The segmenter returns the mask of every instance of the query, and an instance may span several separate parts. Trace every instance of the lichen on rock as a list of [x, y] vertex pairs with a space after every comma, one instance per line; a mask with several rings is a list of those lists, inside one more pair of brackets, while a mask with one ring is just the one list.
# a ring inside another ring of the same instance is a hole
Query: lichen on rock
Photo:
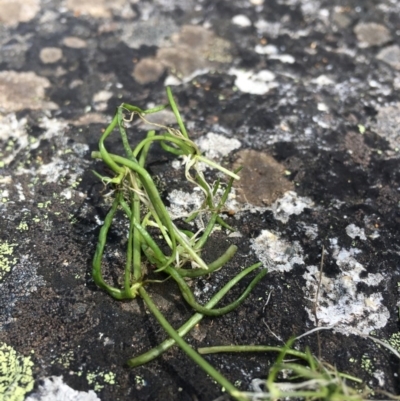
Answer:
[[30, 357], [25, 357], [17, 353], [14, 348], [4, 343], [0, 343], [0, 399], [4, 401], [22, 401], [26, 393], [32, 390], [34, 385], [33, 372], [32, 370], [33, 364]]

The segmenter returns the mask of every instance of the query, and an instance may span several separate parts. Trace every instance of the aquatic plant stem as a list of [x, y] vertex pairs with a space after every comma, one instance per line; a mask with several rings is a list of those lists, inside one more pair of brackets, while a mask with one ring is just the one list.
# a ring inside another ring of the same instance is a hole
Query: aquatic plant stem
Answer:
[[[247, 297], [251, 291], [252, 288], [247, 288], [235, 301], [224, 307], [217, 309], [209, 309], [197, 303], [195, 299], [193, 294], [185, 281], [174, 268], [168, 267], [166, 271], [177, 283], [179, 287], [184, 298], [189, 305], [198, 312], [204, 314], [208, 316], [219, 316], [227, 313], [233, 310], [239, 306]], [[258, 281], [267, 274], [267, 270], [263, 269], [257, 276]], [[261, 266], [261, 263], [256, 263], [258, 264], [252, 265], [256, 268]]]
[[209, 375], [222, 386], [223, 386], [228, 393], [238, 401], [247, 401], [247, 397], [242, 396], [241, 392], [219, 372], [184, 341], [163, 316], [143, 287], [140, 287], [139, 293], [149, 309], [167, 333], [185, 353]]
[[167, 92], [167, 96], [172, 110], [174, 114], [180, 128], [181, 133], [188, 139], [188, 135], [186, 129], [184, 125], [178, 109], [175, 101], [172, 94], [170, 87], [165, 88]]
[[[166, 340], [154, 348], [136, 357], [132, 358], [127, 361], [128, 366], [133, 367], [139, 366], [149, 362], [157, 357], [174, 345], [175, 343], [174, 339], [171, 338]], [[220, 289], [210, 300], [205, 306], [205, 308], [212, 309], [228, 292], [234, 286], [247, 275], [259, 267], [255, 264], [243, 270]], [[205, 314], [196, 313], [184, 324], [176, 331], [181, 338], [188, 333], [195, 325], [201, 321]], [[258, 274], [251, 282], [248, 287], [250, 292], [262, 277], [260, 278]]]
[[[278, 352], [278, 353], [282, 352], [282, 347], [275, 346], [253, 345], [237, 345], [233, 346], [223, 346], [203, 347], [196, 349], [199, 353], [204, 355], [208, 354], [221, 353], [230, 353], [253, 352]], [[289, 349], [285, 352], [290, 355], [301, 358], [305, 358], [306, 356], [305, 352], [298, 351], [291, 349]]]

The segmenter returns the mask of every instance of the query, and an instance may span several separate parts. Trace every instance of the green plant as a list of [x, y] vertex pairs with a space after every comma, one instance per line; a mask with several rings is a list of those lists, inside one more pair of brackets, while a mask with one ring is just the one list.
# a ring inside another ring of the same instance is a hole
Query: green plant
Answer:
[[[151, 351], [128, 361], [128, 366], [136, 366], [145, 363], [159, 355], [175, 343], [195, 362], [200, 366], [235, 398], [239, 400], [246, 400], [237, 389], [185, 342], [182, 338], [204, 315], [217, 316], [230, 312], [241, 304], [254, 287], [267, 273], [267, 269], [261, 269], [238, 299], [226, 306], [219, 308], [214, 307], [233, 286], [248, 274], [260, 267], [260, 262], [244, 270], [232, 279], [203, 307], [197, 302], [185, 279], [210, 274], [221, 267], [234, 256], [237, 248], [232, 246], [220, 257], [208, 266], [201, 257], [201, 251], [216, 224], [231, 229], [220, 216], [232, 186], [234, 179], [238, 179], [237, 172], [230, 171], [203, 156], [197, 146], [189, 137], [169, 88], [167, 87], [168, 105], [146, 110], [124, 103], [118, 108], [112, 121], [99, 139], [99, 151], [91, 153], [93, 158], [103, 160], [115, 175], [109, 178], [95, 173], [103, 182], [114, 186], [114, 200], [101, 229], [93, 263], [93, 279], [97, 285], [118, 300], [135, 298], [140, 296], [161, 325], [171, 338]], [[146, 161], [150, 146], [158, 140], [164, 150], [184, 159], [186, 180], [199, 187], [204, 194], [204, 202], [201, 208], [188, 217], [186, 221], [190, 222], [200, 213], [208, 213], [209, 221], [201, 235], [185, 230], [179, 229], [169, 215], [152, 178], [146, 169]], [[155, 273], [165, 274], [176, 282], [184, 299], [197, 313], [176, 332], [160, 312], [145, 289], [146, 285], [155, 281], [146, 278], [147, 266], [155, 266]], [[121, 286], [109, 284], [103, 276], [102, 261], [109, 231], [118, 209], [122, 210], [129, 223], [129, 230], [126, 255], [126, 262]], [[163, 126], [158, 126], [165, 131], [158, 135], [153, 131], [149, 131], [146, 138], [133, 149], [129, 143], [125, 126], [126, 121], [130, 121], [135, 114], [144, 120], [147, 114], [157, 112], [170, 106], [177, 120], [179, 129]], [[224, 190], [219, 179], [213, 186], [207, 182], [198, 165], [201, 161], [231, 177]], [[105, 140], [118, 127], [126, 156], [112, 154], [106, 149]], [[165, 246], [160, 246], [158, 238], [160, 232]], [[186, 267], [189, 263], [198, 267], [190, 269]], [[157, 231], [157, 235], [151, 234], [154, 227]], [[129, 120], [125, 118], [126, 112], [130, 114]], [[169, 253], [163, 252], [168, 247]]]
[[[258, 352], [271, 352], [278, 353], [278, 357], [270, 369], [266, 379], [253, 379], [252, 384], [255, 392], [244, 392], [240, 393], [249, 400], [266, 401], [290, 400], [319, 401], [362, 401], [371, 400], [371, 396], [376, 393], [386, 396], [391, 400], [400, 400], [400, 397], [381, 390], [374, 391], [363, 384], [362, 379], [340, 372], [333, 366], [320, 360], [313, 355], [308, 348], [304, 352], [293, 349], [293, 344], [297, 339], [314, 331], [312, 330], [299, 337], [291, 339], [283, 346], [247, 345], [203, 347], [198, 349], [199, 354]], [[398, 353], [389, 345], [373, 337], [367, 336], [390, 350], [398, 357]], [[352, 387], [347, 382], [353, 382]]]
[[[270, 370], [266, 380], [258, 379], [253, 380], [253, 387], [257, 387], [258, 391], [253, 393], [247, 392], [241, 393], [249, 399], [258, 400], [295, 400], [300, 399], [308, 401], [316, 400], [333, 401], [361, 401], [371, 392], [367, 390], [362, 393], [357, 389], [351, 387], [346, 384], [346, 379], [358, 383], [363, 382], [359, 379], [339, 372], [333, 367], [323, 363], [313, 356], [309, 350], [302, 352], [292, 349], [293, 340], [289, 340], [283, 347], [265, 346], [223, 346], [202, 348], [198, 349], [200, 354], [206, 354], [224, 352], [274, 352], [278, 353], [278, 357]], [[291, 357], [291, 361], [285, 361], [286, 357]], [[279, 375], [283, 375], [285, 379], [280, 378]]]

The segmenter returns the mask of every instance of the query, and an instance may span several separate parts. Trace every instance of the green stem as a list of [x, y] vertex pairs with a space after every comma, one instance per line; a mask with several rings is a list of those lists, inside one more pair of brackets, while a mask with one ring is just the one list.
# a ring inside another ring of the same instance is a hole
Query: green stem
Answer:
[[[151, 142], [148, 142], [143, 148], [140, 154], [139, 163], [141, 167], [143, 167], [145, 166], [145, 162], [151, 145]], [[155, 136], [155, 132], [154, 130], [150, 130], [147, 134], [147, 138], [151, 138]]]
[[201, 155], [196, 155], [196, 156], [198, 160], [207, 164], [214, 168], [219, 170], [225, 174], [235, 179], [236, 180], [240, 180], [240, 177], [236, 174], [223, 167], [217, 163]]
[[140, 201], [138, 193], [134, 193], [132, 203], [133, 201], [133, 206], [132, 210], [133, 218], [131, 218], [131, 225], [133, 232], [132, 238], [133, 244], [133, 273], [135, 281], [137, 282], [141, 281], [143, 273], [141, 263], [141, 236], [139, 232], [136, 227], [136, 223], [140, 221]]
[[101, 267], [104, 250], [108, 232], [115, 214], [117, 210], [119, 203], [121, 195], [119, 192], [113, 203], [111, 208], [106, 217], [103, 225], [100, 231], [99, 235], [99, 239], [93, 261], [92, 276], [95, 283], [101, 288], [106, 291], [116, 299], [124, 299], [125, 297], [124, 292], [109, 285], [103, 279]]
[[[194, 296], [189, 287], [185, 281], [175, 269], [171, 267], [167, 267], [165, 270], [177, 283], [185, 300], [189, 303], [190, 306], [198, 312], [204, 314], [208, 316], [219, 316], [227, 313], [233, 310], [239, 306], [247, 297], [250, 293], [253, 287], [249, 285], [246, 289], [235, 301], [224, 307], [217, 309], [213, 309], [211, 310], [204, 306], [198, 304], [194, 297]], [[267, 269], [262, 269], [255, 278], [257, 284], [267, 273]], [[263, 264], [257, 262], [254, 266], [259, 267]]]
[[[171, 242], [173, 253], [170, 258], [175, 258], [176, 248], [176, 233], [171, 219], [163, 203], [155, 185], [149, 173], [142, 167], [139, 164], [117, 155], [107, 153], [107, 157], [111, 162], [117, 166], [117, 169], [121, 169], [116, 163], [116, 162], [129, 168], [137, 173], [141, 178], [141, 182], [146, 192], [150, 199], [155, 211], [158, 215], [170, 234]], [[103, 158], [102, 152], [92, 152], [92, 158]]]
[[124, 124], [123, 108], [118, 106], [117, 111], [117, 116], [118, 124], [124, 149], [127, 156], [130, 160], [135, 161], [136, 161], [136, 159], [133, 154], [132, 150], [129, 144]]
[[[174, 339], [169, 338], [156, 347], [137, 357], [131, 359], [127, 362], [128, 366], [133, 367], [139, 366], [149, 362], [157, 357], [174, 345], [175, 343]], [[205, 306], [206, 308], [210, 309], [214, 307], [229, 291], [235, 285], [247, 275], [256, 269], [258, 265], [252, 265], [242, 271], [221, 288], [210, 300]], [[193, 327], [201, 321], [205, 314], [196, 313], [184, 324], [177, 330], [180, 337], [182, 337], [188, 333]], [[257, 277], [255, 277], [248, 286], [252, 289], [258, 282]]]
[[148, 307], [160, 324], [171, 338], [175, 340], [176, 344], [199, 366], [209, 375], [222, 386], [223, 386], [228, 393], [234, 398], [239, 401], [247, 401], [247, 397], [243, 396], [240, 391], [219, 372], [184, 341], [164, 317], [152, 300], [143, 287], [138, 290], [140, 295], [143, 299]]
[[180, 114], [175, 101], [172, 94], [170, 87], [166, 87], [167, 95], [171, 108], [174, 114], [180, 128], [181, 133], [188, 139], [188, 135]]
[[190, 269], [176, 268], [175, 270], [179, 273], [181, 277], [185, 277], [194, 278], [210, 274], [220, 268], [229, 261], [233, 257], [237, 250], [237, 246], [231, 245], [225, 253], [218, 258], [213, 262], [208, 265], [208, 270], [198, 268], [194, 269]]
[[[250, 352], [278, 352], [278, 353], [282, 352], [282, 347], [275, 346], [253, 345], [238, 345], [232, 346], [222, 346], [204, 347], [198, 348], [198, 352], [201, 354], [227, 353]], [[304, 359], [308, 356], [305, 353], [291, 349], [287, 349], [286, 353], [292, 356], [298, 357]]]
[[196, 149], [186, 143], [188, 141], [183, 138], [179, 138], [168, 134], [161, 135], [155, 135], [151, 137], [143, 139], [136, 147], [133, 153], [134, 156], [136, 157], [146, 145], [150, 142], [156, 141], [167, 142], [171, 142], [175, 144], [182, 150], [183, 154], [190, 155], [194, 153]]

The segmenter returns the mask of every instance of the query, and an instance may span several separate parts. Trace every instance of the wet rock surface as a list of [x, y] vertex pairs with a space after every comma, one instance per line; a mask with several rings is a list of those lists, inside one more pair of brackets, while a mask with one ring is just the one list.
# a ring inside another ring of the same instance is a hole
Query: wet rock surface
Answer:
[[[47, 382], [56, 387], [59, 375], [74, 390], [102, 400], [212, 400], [221, 395], [221, 389], [175, 347], [157, 360], [137, 369], [126, 369], [124, 361], [160, 343], [166, 336], [140, 300], [119, 303], [95, 287], [90, 274], [98, 233], [110, 205], [107, 191], [90, 170], [106, 171], [89, 157], [100, 135], [122, 100], [144, 108], [166, 102], [164, 84], [173, 85], [173, 91], [191, 135], [200, 144], [206, 137], [205, 154], [214, 146], [231, 150], [213, 155], [225, 166], [233, 166], [238, 159], [246, 163], [244, 177], [227, 205], [226, 220], [236, 229], [236, 236], [217, 231], [203, 253], [207, 262], [216, 258], [232, 242], [240, 248], [236, 257], [218, 273], [193, 283], [193, 290], [203, 303], [237, 272], [256, 261], [272, 264], [268, 274], [239, 309], [220, 318], [205, 318], [187, 340], [193, 347], [227, 344], [255, 344], [278, 345], [317, 326], [333, 327], [320, 333], [321, 358], [342, 371], [359, 377], [371, 387], [399, 394], [399, 360], [360, 334], [371, 334], [399, 349], [400, 217], [400, 94], [400, 2], [387, 0], [371, 1], [284, 0], [182, 1], [103, 0], [33, 1], [0, 1], [0, 317], [0, 363], [9, 369], [0, 373], [0, 382], [13, 383], [21, 370], [26, 380], [16, 385], [22, 395], [32, 390], [36, 398]], [[248, 390], [252, 378], [265, 378], [275, 355], [234, 355], [207, 356], [208, 360], [241, 389]], [[180, 201], [172, 195], [195, 197], [189, 186], [183, 186], [170, 157], [155, 149], [150, 156], [150, 171], [156, 177], [170, 206]], [[175, 328], [193, 314], [172, 283], [149, 286], [149, 291]], [[119, 269], [124, 263], [126, 227], [122, 222], [112, 228], [106, 263]], [[298, 341], [299, 348], [319, 352], [315, 333]], [[132, 144], [145, 136], [145, 126], [134, 125], [130, 132]], [[110, 139], [113, 152], [123, 151], [116, 139]], [[325, 252], [323, 268], [319, 274], [322, 248]], [[226, 298], [232, 301], [244, 285]], [[320, 282], [317, 307], [314, 300]]]

